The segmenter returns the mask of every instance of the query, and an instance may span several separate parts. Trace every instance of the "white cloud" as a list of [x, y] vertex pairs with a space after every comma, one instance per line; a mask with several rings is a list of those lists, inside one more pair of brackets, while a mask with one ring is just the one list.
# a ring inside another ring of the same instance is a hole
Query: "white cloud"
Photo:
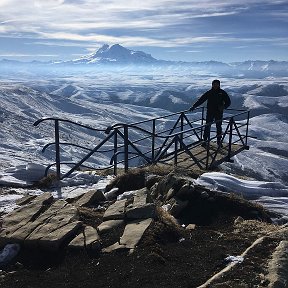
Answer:
[[[273, 37], [246, 38], [242, 39], [236, 35], [246, 35], [247, 30], [239, 34], [235, 33], [229, 25], [223, 27], [220, 34], [213, 33], [210, 21], [235, 15], [258, 5], [264, 6], [270, 4], [271, 0], [247, 0], [241, 1], [237, 0], [222, 0], [218, 1], [206, 0], [201, 1], [191, 0], [148, 0], [144, 1], [132, 0], [53, 0], [0, 0], [0, 37], [35, 38], [35, 43], [39, 43], [40, 39], [50, 40], [50, 44], [55, 40], [64, 42], [69, 40], [68, 46], [74, 43], [78, 47], [82, 41], [86, 48], [102, 43], [118, 43], [128, 46], [145, 46], [174, 47], [202, 43], [220, 43], [237, 42], [237, 46], [242, 46], [240, 41], [252, 43], [253, 41], [272, 42]], [[287, 12], [271, 11], [271, 15], [276, 18], [277, 14], [284, 22]], [[280, 40], [279, 45], [286, 45], [288, 38]], [[277, 1], [279, 5], [286, 1]], [[196, 50], [191, 47], [191, 51]]]
[[35, 6], [39, 8], [48, 8], [57, 6], [62, 4], [66, 1], [62, 0], [35, 0], [34, 3]]
[[146, 37], [124, 36], [111, 36], [99, 34], [84, 35], [75, 33], [58, 32], [56, 33], [42, 33], [42, 32], [38, 34], [42, 38], [62, 40], [67, 40], [88, 42], [103, 43], [120, 43], [124, 45], [130, 46], [143, 46], [141, 45], [152, 46], [167, 47], [180, 46], [185, 44], [214, 42], [225, 41], [231, 40], [231, 38], [224, 38], [221, 36], [192, 37], [186, 37], [169, 39], [169, 41], [166, 39], [160, 40], [162, 39], [155, 39]]
[[129, 28], [133, 29], [137, 28], [158, 27], [180, 23], [185, 23], [186, 19], [212, 17], [220, 17], [237, 13], [236, 7], [233, 7], [225, 1], [215, 3], [210, 0], [201, 2], [195, 1], [175, 1], [165, 0], [153, 1], [149, 0], [140, 2], [137, 0], [123, 1], [110, 0], [112, 1], [97, 1], [97, 4], [93, 1], [88, 0], [80, 2], [80, 4], [65, 2], [62, 0], [41, 0], [36, 1], [28, 0], [24, 0], [20, 2], [15, 0], [6, 0], [4, 6], [1, 0], [2, 11], [0, 11], [0, 15], [4, 22], [8, 19], [17, 19], [26, 23], [28, 22], [32, 26], [36, 26], [40, 29], [50, 29], [69, 30], [76, 29], [78, 30], [104, 28]]
[[[30, 59], [31, 55], [32, 54], [18, 53], [1, 53], [0, 51], [0, 57], [18, 57], [20, 58], [25, 57], [29, 57]], [[57, 54], [34, 54], [35, 57], [56, 57], [60, 55]]]

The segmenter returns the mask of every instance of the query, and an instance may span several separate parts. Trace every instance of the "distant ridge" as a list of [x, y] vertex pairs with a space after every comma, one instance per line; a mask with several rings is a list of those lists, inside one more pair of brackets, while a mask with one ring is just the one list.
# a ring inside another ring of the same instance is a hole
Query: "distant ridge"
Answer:
[[60, 64], [95, 65], [127, 65], [153, 65], [154, 67], [169, 66], [169, 69], [178, 69], [182, 67], [189, 68], [188, 69], [222, 73], [228, 73], [237, 71], [246, 75], [249, 74], [250, 76], [255, 72], [262, 74], [265, 76], [269, 75], [270, 76], [288, 76], [288, 61], [277, 61], [271, 60], [267, 61], [255, 60], [249, 60], [242, 62], [225, 63], [218, 61], [196, 61], [192, 62], [159, 60], [142, 51], [136, 51], [125, 48], [119, 44], [110, 45], [105, 44], [93, 53], [74, 60], [69, 61], [57, 62]]
[[93, 67], [105, 67], [111, 70], [115, 70], [115, 67], [123, 69], [134, 69], [138, 70], [142, 67], [147, 67], [150, 69], [163, 69], [172, 71], [177, 70], [177, 72], [182, 71], [187, 71], [210, 75], [215, 75], [239, 77], [254, 77], [283, 76], [288, 77], [288, 61], [277, 61], [271, 60], [267, 61], [259, 60], [250, 60], [239, 62], [226, 63], [218, 61], [196, 61], [192, 62], [159, 60], [144, 52], [127, 49], [119, 44], [110, 45], [105, 44], [93, 53], [81, 57], [77, 59], [66, 61], [58, 60], [60, 61], [39, 62], [41, 61], [23, 62], [4, 59], [0, 61], [0, 68], [3, 68], [13, 70], [15, 66], [19, 65], [28, 67], [37, 66], [46, 69], [52, 66], [56, 66]]
[[254, 77], [257, 73], [257, 77], [278, 76], [288, 76], [288, 61], [277, 61], [271, 60], [267, 61], [255, 60], [249, 60], [241, 62], [226, 63], [218, 61], [196, 61], [192, 62], [159, 60], [142, 51], [136, 51], [125, 48], [119, 44], [110, 45], [105, 44], [94, 53], [81, 57], [81, 58], [68, 61], [60, 61], [56, 64], [67, 65], [92, 65], [105, 65], [113, 69], [116, 66], [129, 67], [133, 69], [139, 69], [140, 67], [147, 66], [158, 69], [162, 67], [173, 71], [174, 69], [178, 70], [189, 70], [199, 72], [202, 74], [206, 72], [218, 75], [226, 76], [245, 77]]

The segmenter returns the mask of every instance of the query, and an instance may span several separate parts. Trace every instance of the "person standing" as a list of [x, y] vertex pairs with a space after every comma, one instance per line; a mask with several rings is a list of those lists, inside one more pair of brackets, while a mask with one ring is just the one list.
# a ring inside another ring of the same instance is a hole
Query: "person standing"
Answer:
[[204, 139], [203, 146], [207, 146], [207, 141], [210, 137], [210, 131], [212, 122], [214, 121], [216, 122], [217, 138], [217, 143], [219, 147], [221, 145], [222, 127], [222, 123], [223, 113], [224, 109], [226, 109], [231, 105], [231, 101], [229, 96], [224, 90], [220, 88], [220, 80], [216, 79], [212, 81], [212, 88], [203, 94], [191, 107], [188, 111], [193, 111], [197, 107], [207, 101], [206, 125], [204, 130], [203, 141]]

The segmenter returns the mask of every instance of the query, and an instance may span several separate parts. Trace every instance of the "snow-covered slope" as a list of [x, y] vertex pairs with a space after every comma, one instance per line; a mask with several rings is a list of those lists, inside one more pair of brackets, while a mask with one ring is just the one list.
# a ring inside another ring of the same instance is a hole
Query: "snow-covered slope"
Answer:
[[[179, 111], [188, 109], [191, 105], [205, 90], [210, 89], [211, 79], [199, 77], [191, 80], [191, 75], [172, 75], [168, 73], [164, 75], [154, 75], [150, 74], [152, 78], [141, 75], [98, 73], [86, 75], [38, 80], [9, 81], [2, 81], [0, 87], [1, 106], [0, 119], [2, 123], [2, 132], [0, 145], [1, 149], [2, 168], [8, 167], [11, 161], [4, 154], [8, 151], [15, 154], [21, 163], [32, 157], [41, 157], [40, 146], [49, 135], [45, 133], [47, 129], [45, 125], [41, 125], [37, 128], [33, 127], [33, 123], [38, 119], [45, 116], [65, 118], [105, 129], [110, 124], [117, 122], [133, 122], [151, 117], [162, 115], [171, 111]], [[243, 174], [248, 173], [259, 179], [276, 179], [288, 183], [285, 173], [288, 172], [287, 157], [285, 146], [288, 138], [287, 120], [288, 110], [288, 86], [285, 78], [257, 80], [251, 79], [222, 79], [222, 87], [230, 94], [232, 101], [232, 108], [245, 108], [251, 110], [250, 135], [258, 139], [251, 139], [251, 150], [236, 157], [236, 161], [242, 164], [224, 164], [231, 170], [241, 170]], [[259, 166], [259, 162], [266, 164]], [[79, 139], [84, 135], [78, 135]], [[281, 167], [278, 172], [277, 167]]]
[[[163, 74], [163, 70], [132, 73], [128, 71], [121, 73], [84, 71], [80, 74], [76, 71], [66, 70], [60, 74], [58, 69], [55, 74], [48, 75], [22, 74], [22, 78], [15, 80], [16, 76], [1, 76], [0, 89], [1, 106], [0, 111], [1, 130], [0, 137], [0, 174], [2, 181], [9, 174], [17, 173], [30, 162], [39, 165], [51, 163], [54, 159], [54, 150], [49, 148], [45, 154], [41, 154], [42, 147], [53, 139], [53, 127], [48, 123], [34, 127], [33, 123], [38, 119], [45, 116], [65, 118], [95, 127], [104, 128], [116, 122], [134, 122], [162, 115], [168, 114], [172, 111], [186, 110], [205, 91], [210, 88], [215, 75], [203, 77], [182, 71], [175, 73], [168, 70]], [[237, 79], [231, 78], [221, 78], [222, 86], [229, 94], [232, 100], [232, 108], [246, 108], [251, 110], [250, 129], [250, 135], [256, 137], [249, 140], [250, 150], [241, 153], [234, 157], [234, 163], [228, 163], [222, 164], [222, 169], [228, 173], [267, 182], [278, 183], [283, 191], [288, 187], [288, 155], [287, 151], [288, 133], [288, 86], [286, 77], [258, 79]], [[66, 139], [75, 138], [81, 144], [95, 143], [95, 137], [83, 134], [73, 130], [68, 127], [60, 133]], [[65, 153], [64, 160], [73, 160], [73, 148]], [[106, 163], [110, 160], [100, 156], [97, 161]], [[37, 167], [30, 164], [30, 168]]]

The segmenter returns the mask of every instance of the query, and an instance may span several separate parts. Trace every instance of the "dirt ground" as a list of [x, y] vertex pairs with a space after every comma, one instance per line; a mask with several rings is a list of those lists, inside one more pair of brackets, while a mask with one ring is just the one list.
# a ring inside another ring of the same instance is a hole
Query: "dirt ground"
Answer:
[[[198, 226], [193, 230], [177, 230], [157, 220], [146, 232], [139, 246], [132, 254], [127, 251], [119, 251], [106, 254], [87, 251], [70, 251], [65, 249], [60, 253], [54, 254], [42, 251], [31, 251], [23, 249], [15, 261], [0, 272], [0, 287], [6, 288], [46, 287], [124, 287], [128, 288], [143, 287], [198, 287], [216, 273], [223, 269], [228, 264], [223, 260], [228, 256], [238, 256], [259, 237], [277, 229], [274, 225], [254, 220], [247, 220], [234, 225], [235, 217], [224, 216], [217, 219], [210, 225]], [[216, 284], [208, 287], [255, 287], [266, 286], [264, 277], [268, 260], [272, 253], [279, 243], [279, 239], [270, 236], [239, 264], [222, 278], [220, 286]], [[102, 237], [105, 246], [111, 243], [124, 231], [120, 228], [107, 238]]]

